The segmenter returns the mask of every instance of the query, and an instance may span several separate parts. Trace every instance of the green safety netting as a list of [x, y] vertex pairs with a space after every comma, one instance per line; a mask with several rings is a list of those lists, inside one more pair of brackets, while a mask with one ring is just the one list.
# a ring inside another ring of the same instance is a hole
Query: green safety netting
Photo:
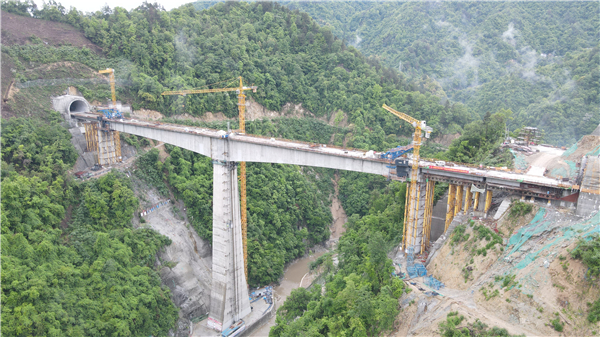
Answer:
[[562, 157], [567, 157], [574, 153], [577, 149], [577, 143], [574, 144], [562, 154]]
[[600, 145], [598, 145], [595, 149], [587, 153], [586, 155], [591, 156], [596, 156], [600, 155]]
[[568, 175], [568, 174], [565, 168], [560, 167], [558, 168], [553, 168], [550, 173], [552, 177], [556, 177], [560, 176], [563, 177], [567, 177]]
[[[538, 250], [527, 254], [514, 268], [523, 269], [536, 260], [541, 253], [576, 236], [588, 237], [594, 233], [600, 233], [600, 212], [597, 212], [594, 216], [589, 219], [580, 221], [572, 225], [565, 227], [560, 227], [559, 231], [546, 239], [551, 240]], [[553, 215], [549, 215], [544, 208], [541, 208], [530, 223], [530, 224], [522, 228], [509, 239], [508, 246], [513, 246], [509, 253], [506, 255], [507, 257], [518, 251], [532, 236], [539, 236], [544, 232], [548, 232], [547, 236], [558, 226], [560, 221]], [[555, 254], [555, 252], [548, 252], [548, 254]]]
[[523, 154], [519, 153], [516, 152], [511, 149], [510, 150], [511, 153], [514, 157], [514, 165], [516, 169], [524, 170], [527, 169], [528, 165], [528, 164]]
[[575, 162], [569, 160], [565, 160], [565, 161], [569, 166], [570, 169], [569, 174], [570, 172], [569, 177], [571, 178], [575, 178], [577, 175], [578, 170]]

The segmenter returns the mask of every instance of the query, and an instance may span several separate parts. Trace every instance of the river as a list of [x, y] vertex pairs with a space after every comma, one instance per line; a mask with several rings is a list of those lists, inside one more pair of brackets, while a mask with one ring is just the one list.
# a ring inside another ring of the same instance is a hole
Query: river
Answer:
[[[276, 307], [279, 308], [284, 302], [286, 298], [290, 295], [292, 290], [298, 288], [301, 282], [309, 270], [309, 263], [314, 261], [326, 252], [325, 250], [313, 254], [296, 260], [287, 267], [284, 272], [284, 276], [279, 286], [274, 287], [274, 296], [276, 300]], [[268, 336], [270, 328], [275, 324], [275, 315], [268, 322], [259, 329], [253, 332], [250, 336], [255, 337], [264, 337]], [[301, 286], [306, 287], [311, 284], [305, 280]]]

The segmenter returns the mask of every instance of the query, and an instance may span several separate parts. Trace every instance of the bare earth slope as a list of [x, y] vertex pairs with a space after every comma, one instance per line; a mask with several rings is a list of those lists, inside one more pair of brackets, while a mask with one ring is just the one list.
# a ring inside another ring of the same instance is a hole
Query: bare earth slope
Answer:
[[68, 45], [79, 47], [85, 47], [97, 53], [102, 53], [101, 48], [97, 46], [85, 37], [83, 33], [68, 24], [38, 19], [17, 15], [0, 10], [1, 17], [2, 45], [26, 44], [30, 43], [30, 36], [36, 36], [49, 45], [55, 46]]
[[[62, 94], [68, 85], [50, 85], [49, 83], [36, 85], [25, 89], [18, 89], [15, 85], [15, 72], [21, 73], [24, 81], [46, 80], [68, 78], [91, 78], [97, 76], [96, 71], [82, 64], [75, 62], [59, 62], [51, 64], [36, 65], [20, 60], [20, 64], [4, 51], [1, 58], [0, 85], [2, 96], [2, 118], [9, 118], [15, 116], [44, 118], [44, 112], [51, 109], [50, 96]], [[41, 39], [44, 44], [50, 46], [60, 46], [67, 45], [80, 48], [85, 47], [98, 54], [102, 53], [101, 48], [95, 45], [85, 37], [83, 33], [68, 24], [22, 16], [0, 11], [1, 17], [1, 33], [3, 46], [20, 45], [26, 45], [32, 43], [33, 36]]]
[[[594, 233], [600, 233], [600, 212], [587, 219], [568, 214], [564, 209], [546, 208], [536, 206], [530, 215], [517, 219], [509, 219], [507, 214], [497, 222], [498, 233], [503, 239], [504, 243], [488, 249], [485, 256], [475, 253], [490, 241], [478, 238], [475, 228], [480, 222], [476, 221], [471, 225], [467, 223], [464, 235], [469, 234], [468, 239], [452, 244], [452, 235], [427, 267], [428, 271], [447, 286], [441, 289], [438, 296], [426, 295], [431, 289], [426, 286], [422, 277], [409, 280], [417, 285], [408, 285], [414, 290], [400, 299], [402, 311], [398, 318], [398, 329], [392, 336], [430, 336], [439, 335], [438, 330], [439, 323], [446, 320], [447, 313], [457, 311], [466, 317], [469, 324], [479, 319], [489, 326], [496, 326], [507, 329], [510, 334], [524, 334], [528, 336], [591, 336], [600, 332], [600, 325], [587, 322], [588, 303], [599, 297], [599, 285], [584, 278], [587, 268], [578, 260], [572, 259], [568, 251], [576, 247], [578, 240]], [[556, 332], [549, 323], [557, 317], [565, 324], [563, 333]]]

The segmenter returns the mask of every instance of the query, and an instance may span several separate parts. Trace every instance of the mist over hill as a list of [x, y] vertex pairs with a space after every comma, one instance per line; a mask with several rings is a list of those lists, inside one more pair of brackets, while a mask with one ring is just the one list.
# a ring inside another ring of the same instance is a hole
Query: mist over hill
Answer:
[[482, 116], [487, 112], [493, 113], [500, 109], [511, 109], [515, 118], [508, 124], [513, 130], [525, 125], [542, 128], [546, 133], [546, 141], [558, 145], [572, 144], [582, 136], [590, 133], [600, 122], [598, 86], [600, 60], [598, 54], [599, 24], [598, 20], [599, 6], [597, 2], [545, 2], [541, 3], [513, 2], [454, 3], [424, 2], [294, 2], [286, 3], [288, 7], [306, 11], [322, 25], [332, 27], [334, 34], [368, 55], [414, 79], [432, 79], [441, 84], [444, 91], [452, 101], [465, 103], [471, 113]]

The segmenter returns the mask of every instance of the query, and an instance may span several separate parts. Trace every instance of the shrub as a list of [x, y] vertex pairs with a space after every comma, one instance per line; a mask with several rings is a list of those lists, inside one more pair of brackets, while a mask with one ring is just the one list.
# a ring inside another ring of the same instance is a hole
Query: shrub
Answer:
[[526, 203], [519, 201], [514, 201], [512, 204], [511, 211], [510, 209], [509, 217], [514, 219], [518, 218], [530, 213], [531, 212], [533, 208], [531, 204]]
[[552, 326], [557, 332], [561, 332], [563, 331], [564, 323], [560, 322], [560, 320], [558, 317], [553, 320], [550, 321], [550, 322]]

